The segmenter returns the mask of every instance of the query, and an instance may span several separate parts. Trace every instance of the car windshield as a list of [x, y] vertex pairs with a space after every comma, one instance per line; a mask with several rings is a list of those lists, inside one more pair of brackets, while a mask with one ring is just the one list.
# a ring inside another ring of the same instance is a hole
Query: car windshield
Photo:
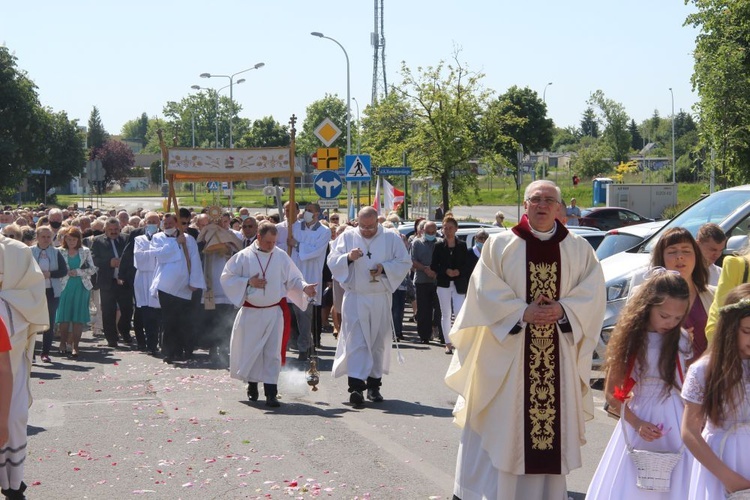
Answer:
[[658, 238], [665, 231], [674, 227], [682, 227], [687, 229], [695, 236], [701, 225], [711, 222], [719, 224], [723, 221], [733, 212], [750, 200], [750, 190], [730, 190], [717, 192], [699, 201], [674, 218], [651, 238], [641, 251], [650, 253]]
[[597, 256], [600, 261], [615, 254], [632, 248], [644, 240], [640, 237], [628, 234], [609, 234], [606, 235], [596, 251]]

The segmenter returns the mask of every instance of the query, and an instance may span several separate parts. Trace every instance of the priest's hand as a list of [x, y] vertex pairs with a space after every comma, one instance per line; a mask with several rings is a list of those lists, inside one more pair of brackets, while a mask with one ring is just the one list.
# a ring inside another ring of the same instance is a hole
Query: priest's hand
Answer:
[[309, 297], [315, 297], [317, 293], [317, 283], [313, 283], [315, 284], [309, 284], [303, 288], [303, 292]]
[[264, 289], [266, 284], [266, 280], [262, 278], [259, 277], [259, 274], [255, 275], [249, 279], [249, 283], [251, 287], [255, 288]]
[[554, 304], [549, 303], [550, 299], [544, 296], [540, 296], [527, 306], [522, 317], [524, 322], [536, 325], [545, 325], [552, 324], [562, 317], [562, 315], [558, 315], [558, 311]]
[[353, 248], [347, 255], [348, 260], [352, 262], [356, 261], [358, 259], [364, 255], [364, 254], [360, 248]]

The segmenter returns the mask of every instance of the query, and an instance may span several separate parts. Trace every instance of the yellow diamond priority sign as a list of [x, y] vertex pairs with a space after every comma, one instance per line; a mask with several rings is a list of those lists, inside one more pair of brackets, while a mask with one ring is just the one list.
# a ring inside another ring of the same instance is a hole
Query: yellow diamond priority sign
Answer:
[[331, 119], [326, 118], [315, 128], [314, 132], [315, 136], [320, 139], [325, 146], [329, 146], [341, 135], [341, 131]]

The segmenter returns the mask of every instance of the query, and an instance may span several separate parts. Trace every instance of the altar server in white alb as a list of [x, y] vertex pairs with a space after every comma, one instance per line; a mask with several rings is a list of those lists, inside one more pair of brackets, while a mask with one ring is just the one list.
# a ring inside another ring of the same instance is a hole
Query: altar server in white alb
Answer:
[[328, 259], [328, 264], [333, 276], [343, 287], [342, 324], [332, 374], [337, 377], [347, 374], [351, 404], [358, 408], [365, 402], [363, 393], [367, 388], [367, 399], [376, 402], [384, 401], [380, 391], [382, 375], [388, 373], [393, 330], [391, 309], [392, 295], [398, 288], [412, 266], [412, 261], [398, 233], [386, 230], [377, 223], [378, 213], [373, 207], [366, 207], [359, 211], [358, 228], [345, 231], [335, 241]]
[[512, 230], [493, 235], [485, 244], [470, 280], [465, 302], [456, 319], [449, 338], [456, 350], [445, 380], [459, 395], [454, 412], [455, 421], [462, 429], [456, 471], [454, 494], [459, 499], [561, 500], [567, 498], [566, 474], [581, 466], [581, 447], [585, 441], [584, 421], [593, 418], [593, 402], [590, 386], [591, 357], [601, 328], [605, 304], [604, 280], [600, 264], [587, 241], [570, 232], [556, 219], [561, 201], [560, 190], [551, 181], [536, 181], [527, 186], [524, 205], [526, 213]]
[[[331, 237], [330, 229], [319, 222], [321, 207], [316, 203], [308, 203], [303, 214], [303, 220], [290, 225], [292, 231], [287, 237], [292, 249], [291, 256], [306, 281], [321, 284], [326, 253]], [[309, 351], [315, 340], [319, 340], [321, 332], [320, 307], [320, 298], [322, 294], [322, 285], [319, 285], [315, 300], [301, 308], [292, 307], [297, 321], [298, 333], [297, 344], [300, 362], [307, 360]]]
[[0, 486], [6, 498], [23, 498], [26, 485], [23, 481], [25, 461], [27, 453], [27, 425], [31, 397], [29, 383], [36, 334], [48, 328], [49, 318], [47, 309], [44, 277], [32, 254], [31, 249], [19, 241], [0, 235], [0, 316], [7, 327], [11, 343], [10, 359], [13, 378], [13, 384], [8, 424], [9, 440], [5, 443], [0, 443]]
[[305, 308], [308, 298], [315, 296], [317, 283], [306, 284], [301, 273], [287, 254], [276, 246], [277, 230], [273, 223], [264, 222], [259, 225], [257, 240], [230, 258], [221, 274], [221, 283], [225, 293], [236, 306], [240, 307], [233, 326], [230, 351], [230, 377], [248, 382], [247, 395], [252, 402], [258, 399], [258, 383], [263, 382], [267, 406], [279, 407], [277, 383], [284, 357], [289, 333], [284, 327], [290, 323], [284, 319], [290, 317], [287, 296], [300, 308]]

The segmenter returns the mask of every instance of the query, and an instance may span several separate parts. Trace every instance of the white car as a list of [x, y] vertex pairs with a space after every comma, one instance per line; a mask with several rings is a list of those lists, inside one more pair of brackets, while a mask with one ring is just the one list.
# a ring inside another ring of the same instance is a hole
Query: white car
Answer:
[[663, 220], [659, 221], [651, 222], [627, 226], [607, 231], [601, 243], [596, 249], [597, 258], [601, 261], [611, 256], [634, 247], [642, 242], [653, 234], [670, 221], [668, 220]]
[[661, 235], [667, 230], [674, 227], [685, 227], [695, 236], [701, 225], [710, 222], [718, 224], [727, 235], [728, 243], [723, 255], [732, 254], [747, 244], [750, 230], [750, 184], [723, 190], [702, 198], [681, 212], [654, 234], [635, 247], [605, 259], [601, 263], [605, 279], [606, 307], [605, 318], [601, 329], [599, 342], [594, 355], [593, 367], [599, 367], [603, 362], [607, 344], [621, 310], [632, 288], [643, 280], [642, 276], [648, 267], [651, 259], [651, 251]]

